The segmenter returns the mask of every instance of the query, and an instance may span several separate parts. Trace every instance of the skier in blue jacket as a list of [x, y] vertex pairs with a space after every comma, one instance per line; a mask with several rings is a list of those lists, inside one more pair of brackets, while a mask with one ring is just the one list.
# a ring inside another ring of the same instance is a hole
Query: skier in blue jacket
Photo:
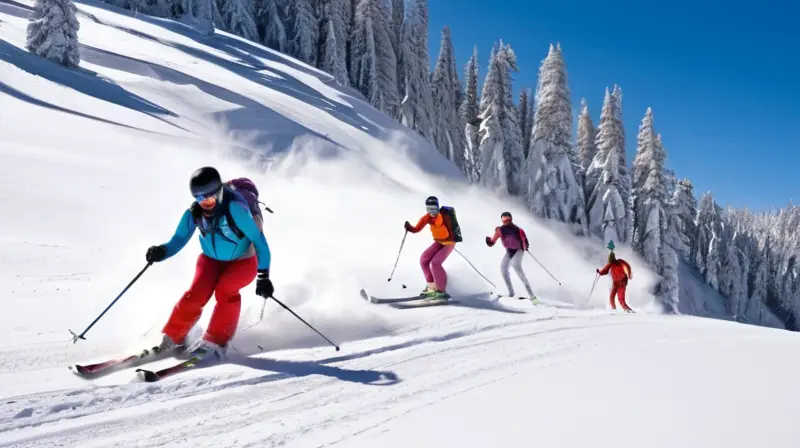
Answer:
[[149, 248], [146, 257], [149, 262], [159, 262], [174, 256], [182, 250], [197, 230], [201, 232], [199, 239], [202, 252], [198, 257], [193, 282], [174, 307], [171, 315], [163, 330], [161, 349], [184, 348], [186, 334], [199, 318], [204, 307], [214, 294], [216, 305], [208, 327], [202, 339], [190, 351], [202, 348], [222, 356], [237, 327], [241, 308], [240, 289], [249, 284], [257, 277], [256, 294], [265, 298], [269, 297], [275, 292], [269, 276], [271, 256], [269, 247], [262, 230], [261, 217], [253, 216], [244, 197], [238, 192], [223, 184], [216, 168], [204, 167], [193, 173], [190, 183], [190, 189], [195, 201], [183, 214], [173, 236], [167, 243]]

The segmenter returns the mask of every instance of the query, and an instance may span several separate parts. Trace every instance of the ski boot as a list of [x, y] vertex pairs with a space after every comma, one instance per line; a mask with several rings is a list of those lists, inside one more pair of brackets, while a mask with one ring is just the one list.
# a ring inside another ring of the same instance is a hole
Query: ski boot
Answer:
[[430, 299], [431, 298], [435, 295], [437, 291], [434, 283], [428, 283], [425, 289], [419, 294], [420, 298], [426, 299]]
[[445, 291], [443, 291], [435, 290], [432, 296], [426, 298], [429, 300], [440, 300], [445, 301], [449, 300], [451, 296]]
[[202, 339], [200, 339], [187, 350], [188, 357], [197, 361], [208, 359], [225, 360], [227, 357], [227, 346], [221, 346], [209, 341]]
[[530, 300], [532, 304], [536, 305], [542, 303], [534, 293], [530, 290], [528, 292], [529, 297], [527, 297], [521, 296], [517, 298], [520, 300]]
[[173, 351], [177, 353], [183, 352], [187, 347], [182, 343], [177, 343], [173, 341], [170, 337], [164, 334], [161, 342], [157, 347], [157, 352], [166, 352]]

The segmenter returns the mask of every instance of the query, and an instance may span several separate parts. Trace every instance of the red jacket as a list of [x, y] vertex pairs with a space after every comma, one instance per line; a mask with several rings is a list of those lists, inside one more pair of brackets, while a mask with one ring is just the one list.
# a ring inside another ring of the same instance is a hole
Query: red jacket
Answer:
[[600, 275], [607, 275], [610, 270], [612, 281], [616, 284], [625, 282], [626, 284], [632, 273], [630, 265], [624, 260], [620, 259], [616, 259], [615, 261], [608, 264], [598, 271]]

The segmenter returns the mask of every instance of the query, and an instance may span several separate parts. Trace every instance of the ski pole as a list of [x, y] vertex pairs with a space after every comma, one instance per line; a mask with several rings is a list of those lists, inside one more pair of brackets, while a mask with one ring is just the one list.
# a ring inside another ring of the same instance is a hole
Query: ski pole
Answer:
[[139, 273], [106, 308], [80, 335], [76, 335], [72, 330], [69, 330], [73, 337], [73, 343], [77, 343], [78, 340], [81, 339], [85, 340], [85, 335], [95, 324], [125, 293], [142, 275], [152, 264], [154, 262], [148, 262], [147, 264]]
[[475, 271], [479, 275], [490, 284], [493, 288], [497, 289], [496, 285], [495, 285], [479, 271], [478, 270], [465, 256], [456, 249], [454, 249]]
[[336, 351], [340, 351], [340, 347], [334, 343], [315, 328], [303, 319], [293, 311], [287, 306], [273, 296], [270, 296], [270, 298], [277, 302], [281, 306], [292, 314], [298, 319], [310, 328], [335, 347]]
[[600, 275], [597, 273], [591, 289], [585, 306], [591, 301], [591, 297], [594, 289], [599, 280]]
[[526, 251], [544, 270], [560, 285], [558, 286], [562, 286], [561, 282], [554, 277], [552, 273], [551, 274], [537, 258], [531, 254], [529, 250], [526, 250]]
[[394, 266], [392, 270], [389, 279], [386, 281], [391, 281], [399, 260], [408, 232], [408, 230], [406, 230], [403, 237], [397, 256]]

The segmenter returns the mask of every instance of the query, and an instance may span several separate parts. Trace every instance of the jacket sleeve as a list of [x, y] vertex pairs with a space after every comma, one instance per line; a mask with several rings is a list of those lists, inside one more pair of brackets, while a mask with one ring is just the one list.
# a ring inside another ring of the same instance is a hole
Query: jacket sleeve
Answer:
[[602, 275], [606, 275], [608, 274], [611, 267], [611, 264], [609, 263], [599, 271], [599, 274]]
[[253, 244], [255, 248], [258, 260], [258, 270], [266, 270], [270, 268], [271, 258], [271, 254], [270, 249], [264, 234], [259, 228], [255, 220], [242, 205], [233, 201], [230, 205], [230, 213], [237, 226], [242, 232]]
[[522, 228], [519, 229], [519, 230], [521, 242], [522, 242], [522, 247], [527, 251], [530, 247], [528, 239], [526, 234]]
[[426, 214], [420, 218], [418, 222], [410, 231], [412, 233], [417, 233], [429, 223], [429, 219], [430, 215]]
[[490, 239], [492, 245], [496, 243], [496, 242], [501, 236], [500, 228], [496, 226], [494, 234]]
[[196, 229], [196, 226], [190, 209], [187, 208], [182, 217], [171, 239], [163, 245], [166, 250], [166, 255], [164, 259], [170, 258], [180, 252], [185, 246], [193, 235]]

